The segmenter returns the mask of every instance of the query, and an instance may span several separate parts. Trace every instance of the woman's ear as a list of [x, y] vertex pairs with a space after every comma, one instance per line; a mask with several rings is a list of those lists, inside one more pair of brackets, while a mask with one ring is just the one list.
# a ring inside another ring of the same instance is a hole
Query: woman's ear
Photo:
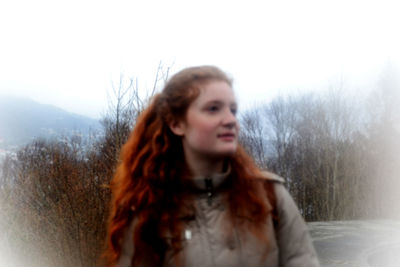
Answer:
[[180, 120], [173, 120], [173, 121], [169, 123], [169, 127], [172, 132], [176, 135], [180, 136], [184, 136], [185, 132], [185, 127], [184, 123]]

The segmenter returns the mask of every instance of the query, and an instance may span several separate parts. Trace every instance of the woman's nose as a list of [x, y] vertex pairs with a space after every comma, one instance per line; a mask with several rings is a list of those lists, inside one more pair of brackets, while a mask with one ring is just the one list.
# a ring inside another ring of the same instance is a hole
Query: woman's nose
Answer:
[[234, 113], [230, 110], [229, 110], [224, 113], [223, 124], [225, 126], [230, 127], [230, 128], [235, 126], [237, 123], [237, 119]]

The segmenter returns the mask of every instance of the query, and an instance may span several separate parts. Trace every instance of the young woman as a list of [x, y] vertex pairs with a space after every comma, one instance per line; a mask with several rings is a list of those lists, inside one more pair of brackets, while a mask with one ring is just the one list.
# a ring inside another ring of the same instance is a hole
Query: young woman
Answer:
[[236, 117], [237, 105], [232, 88], [232, 83], [225, 73], [213, 66], [202, 66], [185, 69], [171, 77], [160, 94], [156, 95], [149, 106], [138, 119], [134, 129], [122, 150], [120, 164], [111, 183], [112, 194], [111, 211], [108, 232], [108, 245], [106, 254], [109, 266], [295, 266], [319, 266], [317, 258], [306, 226], [292, 199], [282, 184], [282, 179], [268, 172], [261, 172], [238, 143], [239, 126]]

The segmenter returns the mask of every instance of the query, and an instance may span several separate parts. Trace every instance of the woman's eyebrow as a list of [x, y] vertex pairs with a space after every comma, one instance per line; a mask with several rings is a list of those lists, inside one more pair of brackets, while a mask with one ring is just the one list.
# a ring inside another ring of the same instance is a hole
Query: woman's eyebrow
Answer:
[[[225, 104], [225, 101], [219, 100], [210, 100], [205, 103], [206, 104]], [[231, 102], [229, 102], [229, 105], [232, 106], [237, 106], [237, 102], [235, 101]]]
[[210, 100], [205, 103], [207, 105], [212, 104], [216, 104], [220, 105], [224, 103], [223, 101], [219, 100]]

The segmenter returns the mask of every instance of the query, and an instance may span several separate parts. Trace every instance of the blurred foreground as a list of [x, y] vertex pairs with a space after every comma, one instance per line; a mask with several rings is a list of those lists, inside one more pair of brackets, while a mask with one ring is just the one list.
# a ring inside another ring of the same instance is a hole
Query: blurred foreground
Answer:
[[[386, 220], [366, 220], [364, 221], [346, 221], [314, 222], [308, 224], [320, 262], [322, 267], [337, 267], [341, 266], [352, 267], [396, 267], [400, 266], [400, 221]], [[20, 255], [11, 250], [5, 239], [0, 239], [0, 267], [39, 266], [48, 267], [34, 263], [29, 255]], [[41, 252], [41, 255], [34, 255], [37, 257], [42, 257], [45, 263], [48, 256], [45, 252]]]

